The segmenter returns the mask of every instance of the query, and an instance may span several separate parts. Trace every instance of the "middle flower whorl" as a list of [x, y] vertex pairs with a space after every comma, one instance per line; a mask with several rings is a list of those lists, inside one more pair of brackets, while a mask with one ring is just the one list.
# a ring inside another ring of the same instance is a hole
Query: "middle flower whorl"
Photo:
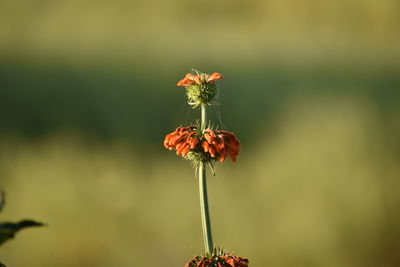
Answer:
[[207, 129], [203, 133], [195, 126], [190, 126], [188, 127], [179, 127], [173, 132], [169, 134], [165, 137], [164, 144], [165, 147], [170, 150], [176, 150], [176, 154], [195, 161], [201, 161], [205, 162], [213, 160], [219, 160], [220, 162], [224, 162], [228, 154], [232, 161], [235, 161], [240, 152], [240, 142], [234, 134], [226, 131]]

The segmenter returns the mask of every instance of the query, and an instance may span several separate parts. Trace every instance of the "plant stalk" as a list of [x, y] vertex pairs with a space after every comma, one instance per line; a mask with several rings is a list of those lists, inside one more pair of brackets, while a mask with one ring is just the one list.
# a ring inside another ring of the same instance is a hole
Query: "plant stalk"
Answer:
[[201, 129], [203, 133], [206, 127], [207, 114], [206, 113], [206, 107], [205, 105], [201, 105]]
[[[203, 232], [203, 237], [205, 252], [210, 255], [213, 251], [214, 247], [211, 230], [211, 224], [209, 208], [208, 201], [207, 187], [206, 178], [206, 170], [204, 162], [200, 162], [198, 167], [199, 187], [200, 200], [201, 216]], [[206, 107], [203, 105], [201, 105], [201, 128], [204, 132], [206, 125]]]

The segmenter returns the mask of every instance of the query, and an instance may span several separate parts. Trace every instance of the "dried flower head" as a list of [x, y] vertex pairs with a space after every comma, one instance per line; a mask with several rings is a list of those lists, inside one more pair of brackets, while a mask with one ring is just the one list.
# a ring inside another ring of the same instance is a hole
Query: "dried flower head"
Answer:
[[216, 83], [216, 81], [224, 77], [219, 73], [214, 73], [210, 75], [205, 73], [200, 73], [195, 69], [196, 75], [188, 73], [183, 79], [179, 81], [177, 85], [186, 87], [186, 91], [189, 102], [189, 104], [195, 108], [201, 105], [211, 105], [217, 94], [218, 90]]

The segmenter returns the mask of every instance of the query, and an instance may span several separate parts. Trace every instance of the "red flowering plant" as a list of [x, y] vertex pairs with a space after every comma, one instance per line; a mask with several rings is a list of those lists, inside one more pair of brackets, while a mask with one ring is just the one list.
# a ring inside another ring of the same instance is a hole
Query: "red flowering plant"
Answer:
[[248, 259], [235, 256], [215, 247], [213, 242], [211, 230], [211, 222], [208, 201], [206, 179], [206, 170], [205, 165], [208, 164], [214, 173], [213, 162], [224, 162], [228, 156], [235, 163], [240, 151], [240, 142], [233, 133], [222, 130], [214, 129], [207, 127], [207, 106], [215, 105], [215, 100], [218, 94], [218, 87], [216, 82], [224, 77], [219, 73], [208, 74], [199, 72], [194, 70], [195, 74], [189, 73], [176, 85], [185, 87], [189, 105], [195, 108], [200, 107], [201, 113], [200, 125], [196, 126], [179, 127], [173, 132], [165, 136], [164, 145], [168, 150], [176, 150], [176, 154], [193, 162], [198, 173], [202, 225], [203, 229], [204, 255], [195, 257], [184, 266], [187, 267], [248, 267]]

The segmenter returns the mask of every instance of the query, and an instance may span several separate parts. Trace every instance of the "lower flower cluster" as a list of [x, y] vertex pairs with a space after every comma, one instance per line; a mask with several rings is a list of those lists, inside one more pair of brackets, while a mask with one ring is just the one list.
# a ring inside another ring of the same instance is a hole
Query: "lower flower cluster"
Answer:
[[214, 158], [218, 153], [220, 162], [224, 162], [228, 154], [230, 156], [231, 160], [235, 162], [238, 155], [240, 151], [240, 143], [234, 134], [226, 131], [214, 131], [210, 129], [206, 129], [204, 135], [205, 141], [202, 142], [202, 146], [205, 152], [208, 152]]
[[176, 150], [176, 154], [186, 158], [191, 151], [193, 154], [200, 153], [200, 155], [194, 158], [206, 159], [209, 158], [224, 162], [228, 155], [234, 163], [240, 152], [240, 142], [234, 134], [226, 131], [207, 129], [203, 133], [195, 126], [191, 126], [187, 127], [179, 127], [173, 132], [167, 135], [164, 141], [164, 146], [170, 150]]
[[213, 254], [211, 257], [203, 257], [197, 256], [190, 261], [184, 266], [187, 267], [248, 267], [250, 261], [246, 258], [239, 257], [232, 254], [220, 255]]
[[199, 141], [199, 136], [198, 138], [199, 133], [196, 131], [198, 127], [192, 126], [187, 127], [179, 127], [173, 132], [167, 135], [164, 141], [164, 145], [167, 149], [171, 150], [176, 149], [176, 155], [182, 155], [182, 157], [186, 157], [189, 151], [195, 149]]

